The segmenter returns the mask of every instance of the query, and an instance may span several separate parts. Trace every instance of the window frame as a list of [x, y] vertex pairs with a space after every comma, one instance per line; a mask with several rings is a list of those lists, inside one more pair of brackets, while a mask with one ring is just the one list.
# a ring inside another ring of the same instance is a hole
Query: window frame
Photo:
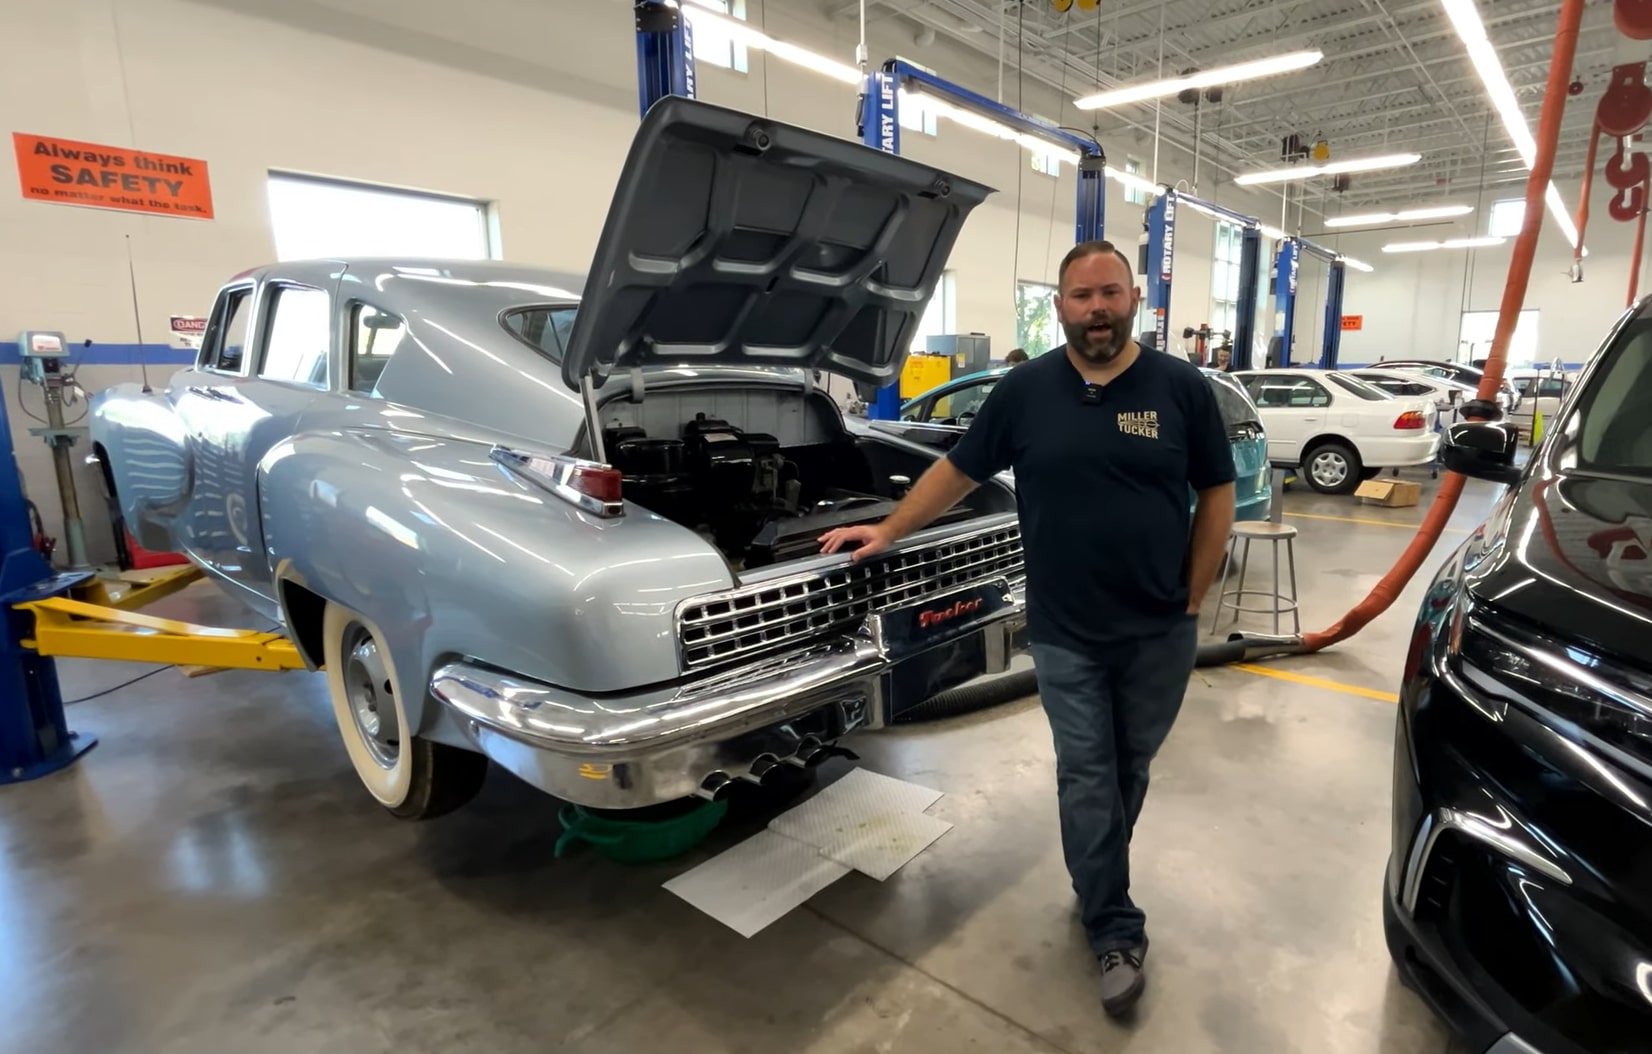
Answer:
[[[228, 284], [219, 290], [196, 363], [196, 369], [227, 377], [248, 377], [247, 364], [249, 347], [254, 343], [258, 311], [258, 286], [254, 280]], [[234, 370], [225, 369], [220, 363], [227, 309], [231, 298], [239, 297], [247, 303], [246, 341], [243, 345], [238, 368]]]
[[[376, 392], [377, 380], [371, 390], [356, 387], [355, 367], [357, 362], [356, 348], [360, 331], [359, 314], [362, 308], [369, 308], [382, 315], [397, 318], [404, 332], [404, 340], [408, 335], [408, 321], [404, 314], [388, 310], [360, 296], [347, 298], [343, 303], [344, 338], [342, 344], [342, 360], [340, 364], [340, 384], [335, 389], [341, 393], [371, 398], [380, 398]], [[386, 358], [394, 359], [394, 354]]]
[[[313, 391], [332, 391], [336, 369], [336, 304], [332, 295], [327, 289], [302, 282], [286, 279], [271, 279], [260, 289], [257, 338], [257, 366], [249, 375], [262, 382], [278, 384]], [[287, 290], [295, 290], [318, 293], [326, 298], [327, 347], [325, 358], [327, 365], [327, 377], [322, 383], [281, 377], [271, 377], [264, 374], [268, 356], [270, 333], [278, 313], [280, 294]]]

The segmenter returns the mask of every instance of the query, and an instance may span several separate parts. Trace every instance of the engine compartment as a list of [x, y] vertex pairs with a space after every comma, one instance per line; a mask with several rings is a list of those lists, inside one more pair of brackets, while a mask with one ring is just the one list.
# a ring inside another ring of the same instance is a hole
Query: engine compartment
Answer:
[[[610, 426], [603, 431], [608, 460], [622, 473], [624, 498], [698, 533], [721, 551], [736, 571], [767, 566], [818, 554], [818, 536], [833, 527], [874, 522], [888, 515], [926, 465], [923, 458], [841, 432], [831, 439], [786, 447], [772, 434], [746, 431], [721, 418], [698, 412], [672, 436], [653, 435], [637, 425]], [[979, 513], [970, 504], [960, 503], [936, 521], [937, 525], [966, 520]]]

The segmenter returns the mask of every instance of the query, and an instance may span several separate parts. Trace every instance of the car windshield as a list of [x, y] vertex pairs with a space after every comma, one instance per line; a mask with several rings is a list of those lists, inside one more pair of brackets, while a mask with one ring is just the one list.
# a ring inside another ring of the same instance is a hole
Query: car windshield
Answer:
[[1369, 401], [1381, 401], [1393, 398], [1389, 393], [1367, 382], [1356, 377], [1334, 373], [1328, 373], [1327, 377], [1331, 382], [1362, 399]]
[[1229, 429], [1248, 424], [1260, 424], [1259, 415], [1251, 399], [1238, 381], [1226, 375], [1210, 376], [1211, 382], [1223, 420]]
[[523, 342], [556, 362], [561, 362], [576, 310], [573, 305], [542, 305], [511, 310], [504, 315], [501, 320], [506, 329]]
[[1603, 474], [1652, 478], [1652, 317], [1642, 317], [1630, 323], [1610, 350], [1578, 402], [1572, 418], [1576, 436], [1576, 453], [1580, 469]]

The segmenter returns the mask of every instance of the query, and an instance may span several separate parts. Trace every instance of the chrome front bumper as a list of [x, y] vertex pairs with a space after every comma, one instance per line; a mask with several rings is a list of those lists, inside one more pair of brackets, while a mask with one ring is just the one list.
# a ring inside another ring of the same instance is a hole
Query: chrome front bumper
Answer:
[[[935, 671], [917, 681], [933, 692], [1007, 669], [1025, 627], [1024, 596], [1000, 581], [1002, 607], [977, 621], [963, 622], [934, 643], [918, 647], [887, 625], [888, 614], [871, 614], [857, 633], [828, 640], [733, 670], [633, 694], [595, 698], [464, 662], [445, 664], [432, 675], [430, 694], [456, 712], [475, 747], [525, 781], [562, 800], [596, 808], [638, 808], [720, 790], [734, 780], [758, 781], [775, 764], [808, 764], [810, 753], [850, 732], [889, 724], [899, 684], [912, 684], [915, 667]], [[937, 597], [924, 607], [945, 603], [950, 597]]]

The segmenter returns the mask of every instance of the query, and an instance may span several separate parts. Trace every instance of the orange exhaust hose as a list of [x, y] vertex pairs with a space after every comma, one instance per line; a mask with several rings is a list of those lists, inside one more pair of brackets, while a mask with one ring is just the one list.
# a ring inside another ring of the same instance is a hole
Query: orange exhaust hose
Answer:
[[1645, 237], [1647, 221], [1647, 209], [1652, 203], [1645, 202], [1644, 193], [1648, 188], [1643, 183], [1643, 204], [1637, 220], [1637, 229], [1630, 270], [1628, 294], [1626, 308], [1634, 305], [1638, 291], [1638, 283], [1641, 267], [1642, 253]]
[[[1480, 401], [1495, 401], [1502, 381], [1509, 347], [1526, 293], [1544, 216], [1545, 194], [1550, 180], [1578, 38], [1584, 0], [1563, 0], [1536, 139], [1536, 155], [1528, 178], [1522, 227], [1514, 247], [1491, 351], [1477, 395]], [[1303, 650], [1312, 653], [1350, 637], [1387, 609], [1435, 546], [1463, 490], [1465, 478], [1456, 472], [1448, 472], [1420, 528], [1397, 562], [1362, 601], [1328, 629], [1302, 636]]]
[[1592, 188], [1592, 181], [1597, 159], [1597, 152], [1601, 131], [1597, 120], [1592, 129], [1580, 194], [1580, 201], [1575, 221], [1578, 233], [1578, 240], [1574, 250], [1574, 265], [1581, 266], [1584, 250], [1586, 229], [1590, 215], [1590, 196]]

